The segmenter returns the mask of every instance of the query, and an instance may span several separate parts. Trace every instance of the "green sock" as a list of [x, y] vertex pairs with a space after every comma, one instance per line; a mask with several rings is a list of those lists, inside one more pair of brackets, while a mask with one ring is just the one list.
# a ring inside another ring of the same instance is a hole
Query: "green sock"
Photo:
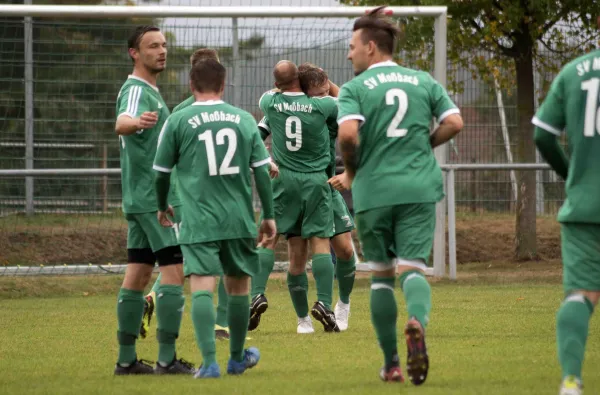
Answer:
[[222, 275], [219, 281], [218, 292], [218, 299], [216, 313], [216, 325], [226, 328], [228, 325], [228, 320], [227, 316], [228, 308], [228, 296], [226, 292], [225, 287], [223, 276]]
[[259, 248], [258, 251], [259, 254], [260, 268], [257, 274], [252, 279], [252, 286], [251, 295], [253, 299], [256, 295], [265, 294], [266, 290], [267, 283], [274, 266], [275, 258], [274, 251], [270, 249], [264, 248]]
[[182, 318], [185, 299], [183, 295], [183, 286], [175, 285], [161, 285], [156, 294], [157, 339], [159, 344], [158, 362], [162, 365], [167, 366], [174, 361], [176, 353], [175, 348], [176, 340], [179, 334]]
[[142, 321], [144, 306], [144, 299], [142, 291], [137, 291], [121, 288], [118, 295], [117, 311], [118, 327], [117, 337], [119, 344], [119, 350], [118, 363], [124, 365], [133, 363], [136, 359], [136, 340], [138, 336]]
[[151, 289], [151, 292], [157, 293], [160, 286], [161, 276], [160, 272], [159, 274]]
[[316, 283], [317, 293], [317, 299], [323, 303], [330, 311], [333, 297], [333, 285], [334, 269], [332, 261], [331, 254], [314, 254], [312, 258], [312, 271]]
[[348, 260], [343, 260], [338, 258], [335, 266], [335, 270], [338, 283], [339, 291], [339, 297], [341, 301], [347, 305], [350, 301], [350, 295], [352, 291], [354, 283], [355, 277], [355, 254]]
[[421, 272], [415, 271], [407, 271], [402, 274], [399, 279], [405, 298], [408, 313], [408, 317], [415, 317], [425, 329], [429, 321], [429, 315], [431, 308], [431, 287]]
[[196, 342], [202, 354], [204, 366], [208, 366], [216, 362], [215, 320], [215, 311], [213, 303], [213, 296], [211, 292], [205, 291], [200, 291], [192, 293], [192, 319], [195, 331]]
[[384, 355], [385, 369], [395, 366], [399, 366], [399, 361], [397, 349], [397, 335], [396, 331], [397, 315], [397, 306], [394, 291], [395, 277], [390, 277], [386, 278], [372, 277], [371, 282], [371, 296], [370, 301], [371, 319], [377, 335], [378, 341]]
[[564, 378], [571, 375], [581, 379], [581, 373], [588, 333], [589, 321], [593, 312], [593, 305], [584, 295], [578, 294], [572, 294], [566, 298], [557, 313], [557, 334], [558, 356]]
[[307, 297], [308, 291], [308, 279], [306, 271], [299, 275], [293, 275], [288, 272], [287, 275], [287, 282], [289, 291], [294, 308], [298, 317], [303, 318], [308, 316], [308, 301]]
[[248, 295], [239, 296], [238, 294], [233, 296], [229, 296], [228, 311], [228, 320], [230, 331], [230, 353], [233, 360], [238, 362], [242, 362], [244, 357], [244, 346], [248, 329], [248, 323], [250, 315], [250, 301]]

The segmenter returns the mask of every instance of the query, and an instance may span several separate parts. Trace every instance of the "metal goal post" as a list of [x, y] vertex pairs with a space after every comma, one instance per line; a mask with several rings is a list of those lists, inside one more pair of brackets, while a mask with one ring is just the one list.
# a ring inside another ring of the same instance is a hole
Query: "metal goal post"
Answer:
[[[334, 7], [287, 7], [279, 6], [223, 7], [166, 6], [160, 5], [153, 6], [63, 5], [25, 5], [0, 5], [0, 17], [24, 17], [25, 37], [31, 38], [31, 18], [75, 18], [154, 17], [161, 18], [174, 17], [197, 18], [232, 18], [232, 26], [237, 26], [239, 18], [350, 18], [363, 16], [375, 7], [338, 6]], [[434, 30], [434, 65], [433, 76], [441, 85], [446, 86], [447, 58], [447, 6], [407, 6], [405, 7], [387, 7], [385, 12], [390, 16], [401, 17], [435, 17]], [[33, 115], [33, 100], [32, 45], [25, 44], [25, 111], [26, 115], [25, 130], [26, 157], [32, 160], [26, 160], [26, 170], [33, 170], [33, 123], [31, 119]], [[433, 257], [434, 262], [432, 275], [440, 277], [445, 276], [446, 256], [445, 224], [446, 220], [446, 201], [438, 202]], [[26, 200], [30, 210], [33, 205], [33, 177], [26, 177]], [[448, 151], [447, 145], [436, 148], [435, 155], [440, 165], [445, 165]], [[240, 85], [241, 74], [234, 71], [234, 88]], [[26, 4], [32, 0], [25, 0]]]

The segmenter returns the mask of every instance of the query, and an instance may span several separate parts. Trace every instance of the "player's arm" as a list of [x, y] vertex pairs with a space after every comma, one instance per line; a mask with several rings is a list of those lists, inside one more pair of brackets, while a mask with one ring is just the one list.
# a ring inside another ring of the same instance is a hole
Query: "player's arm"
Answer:
[[271, 180], [269, 173], [269, 165], [271, 161], [269, 154], [258, 132], [253, 135], [252, 150], [250, 157], [250, 166], [254, 171], [254, 176], [256, 188], [262, 206], [263, 214], [263, 221], [260, 226], [259, 233], [259, 245], [264, 246], [268, 244], [276, 235], [276, 229], [274, 219], [274, 210]]
[[171, 126], [171, 116], [165, 122], [158, 138], [158, 146], [153, 166], [155, 173], [155, 188], [158, 206], [158, 219], [162, 226], [172, 226], [173, 224], [169, 218], [164, 214], [172, 210], [168, 205], [168, 197], [170, 188], [170, 184], [171, 173], [177, 161], [174, 132]]
[[330, 80], [329, 81], [330, 86], [329, 91], [329, 95], [337, 98], [339, 95], [340, 87], [334, 83]]
[[119, 135], [129, 135], [133, 134], [137, 131], [153, 127], [158, 122], [158, 114], [155, 112], [151, 112], [147, 102], [147, 98], [141, 86], [132, 86], [125, 91], [119, 99], [119, 103], [118, 114], [115, 126], [115, 132]]
[[566, 116], [564, 110], [563, 92], [561, 75], [559, 75], [553, 83], [548, 95], [531, 121], [535, 125], [534, 140], [537, 148], [543, 158], [552, 168], [552, 169], [564, 179], [568, 177], [568, 171], [569, 161], [564, 151], [560, 145], [558, 139], [566, 123]]
[[430, 141], [432, 148], [434, 148], [445, 143], [449, 141], [460, 132], [463, 128], [463, 122], [462, 117], [458, 114], [451, 114], [444, 118], [434, 132], [430, 137]]
[[259, 132], [262, 140], [264, 141], [271, 134], [269, 122], [266, 116], [265, 116], [259, 121], [258, 126]]
[[430, 102], [433, 113], [439, 125], [430, 137], [430, 143], [433, 149], [449, 141], [457, 135], [463, 128], [463, 121], [458, 108], [449, 96], [444, 88], [435, 80], [430, 91]]
[[358, 167], [358, 146], [359, 142], [358, 135], [360, 127], [365, 120], [360, 104], [358, 95], [351, 85], [346, 84], [341, 88], [338, 103], [338, 117], [337, 121], [339, 126], [338, 133], [338, 139], [345, 169], [344, 173], [332, 178], [330, 182], [337, 190], [349, 189]]

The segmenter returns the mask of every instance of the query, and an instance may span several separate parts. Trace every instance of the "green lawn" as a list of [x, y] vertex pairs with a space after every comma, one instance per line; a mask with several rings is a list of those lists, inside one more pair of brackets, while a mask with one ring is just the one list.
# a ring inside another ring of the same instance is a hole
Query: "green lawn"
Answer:
[[[377, 376], [383, 360], [370, 322], [368, 280], [359, 280], [352, 299], [352, 312], [349, 331], [339, 334], [325, 334], [315, 321], [316, 334], [300, 336], [295, 333], [295, 318], [284, 281], [276, 279], [270, 281], [268, 294], [270, 306], [258, 330], [249, 335], [252, 339], [247, 343], [260, 349], [262, 358], [258, 366], [239, 377], [223, 377], [219, 380], [200, 381], [187, 377], [113, 377], [112, 372], [117, 352], [115, 306], [119, 278], [98, 276], [68, 280], [68, 291], [52, 285], [62, 279], [39, 279], [38, 287], [47, 287], [36, 292], [16, 291], [15, 287], [35, 287], [34, 279], [25, 280], [0, 278], [0, 391], [4, 394], [270, 394], [440, 394], [557, 394], [560, 379], [555, 349], [554, 316], [562, 297], [560, 286], [554, 278], [546, 280], [522, 280], [517, 284], [486, 283], [471, 276], [456, 283], [441, 281], [433, 284], [433, 309], [428, 334], [431, 367], [428, 381], [421, 387], [382, 383]], [[599, 322], [596, 316], [591, 323], [585, 374], [587, 393], [600, 393], [600, 375], [596, 374], [600, 361]], [[184, 320], [178, 344], [179, 356], [200, 363], [201, 359], [195, 344], [189, 312], [190, 301], [188, 296]], [[139, 357], [155, 360], [157, 353], [155, 336], [138, 342]], [[218, 359], [224, 374], [228, 353], [228, 342], [218, 342]], [[399, 313], [399, 331], [405, 319], [403, 296], [398, 291]], [[315, 286], [311, 283], [310, 301], [315, 298]], [[401, 342], [399, 351], [405, 354], [405, 345]]]

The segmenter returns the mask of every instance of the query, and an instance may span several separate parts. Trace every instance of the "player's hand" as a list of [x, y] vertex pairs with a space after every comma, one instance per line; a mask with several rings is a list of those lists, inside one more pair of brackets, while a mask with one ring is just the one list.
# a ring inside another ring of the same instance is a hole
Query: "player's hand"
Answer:
[[279, 175], [279, 169], [277, 165], [273, 162], [270, 162], [270, 167], [269, 174], [272, 179], [278, 177]]
[[262, 220], [261, 224], [259, 228], [258, 243], [257, 247], [265, 247], [269, 246], [276, 236], [277, 232], [275, 221], [272, 219], [265, 219], [267, 220]]
[[138, 119], [138, 127], [140, 130], [143, 129], [147, 129], [151, 128], [157, 124], [158, 120], [158, 113], [156, 112], [145, 112], [141, 114], [141, 115]]
[[169, 210], [170, 210], [172, 214], [173, 210], [171, 206], [169, 206], [169, 208], [165, 211], [158, 211], [157, 214], [157, 219], [161, 226], [166, 227], [173, 227], [174, 224], [168, 216]]
[[176, 217], [175, 216], [174, 208], [170, 205], [169, 205], [166, 211], [167, 214], [172, 218]]
[[339, 191], [350, 190], [352, 182], [352, 181], [346, 172], [343, 172], [343, 173], [335, 176], [329, 179], [328, 182], [331, 185], [337, 190]]

